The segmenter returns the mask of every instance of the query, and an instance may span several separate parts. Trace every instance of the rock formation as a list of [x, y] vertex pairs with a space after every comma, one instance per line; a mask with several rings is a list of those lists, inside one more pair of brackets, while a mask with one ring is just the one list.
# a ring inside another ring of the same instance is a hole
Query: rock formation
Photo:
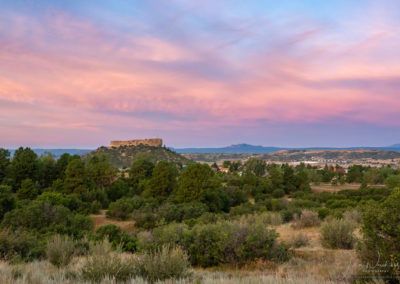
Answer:
[[143, 145], [151, 146], [156, 147], [160, 147], [164, 144], [163, 143], [162, 139], [156, 138], [152, 138], [154, 139], [140, 139], [136, 140], [116, 141], [111, 141], [110, 143], [110, 147], [130, 146], [137, 146], [142, 144]]

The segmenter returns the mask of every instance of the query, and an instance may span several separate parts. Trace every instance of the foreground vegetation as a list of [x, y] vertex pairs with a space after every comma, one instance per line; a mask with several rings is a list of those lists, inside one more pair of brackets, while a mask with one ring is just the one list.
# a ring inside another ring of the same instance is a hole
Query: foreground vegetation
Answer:
[[[233, 282], [275, 283], [278, 279], [284, 283], [312, 282], [347, 281], [364, 278], [371, 279], [379, 277], [392, 282], [399, 279], [400, 247], [400, 171], [391, 167], [373, 168], [354, 165], [346, 173], [340, 166], [320, 168], [302, 164], [297, 166], [267, 164], [262, 160], [250, 159], [245, 163], [226, 161], [223, 166], [230, 172], [220, 172], [218, 166], [193, 163], [184, 165], [166, 161], [153, 162], [148, 156], [138, 155], [128, 170], [119, 170], [111, 165], [106, 154], [90, 155], [86, 160], [66, 154], [56, 160], [49, 154], [38, 157], [30, 148], [19, 148], [11, 159], [9, 152], [0, 148], [0, 233], [1, 283], [61, 283], [129, 281], [163, 281], [169, 279], [179, 279], [183, 284], [198, 280], [206, 283]], [[310, 186], [328, 182], [332, 186], [360, 183], [359, 189], [313, 192]], [[92, 214], [98, 214], [105, 211], [109, 223], [95, 228]], [[130, 226], [121, 228], [119, 224], [128, 219]], [[381, 263], [381, 269], [370, 268], [375, 263]]]

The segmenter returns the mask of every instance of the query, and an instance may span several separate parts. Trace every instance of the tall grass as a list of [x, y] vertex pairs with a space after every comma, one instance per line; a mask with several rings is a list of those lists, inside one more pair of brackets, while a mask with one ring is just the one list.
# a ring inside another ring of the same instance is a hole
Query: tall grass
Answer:
[[58, 267], [65, 266], [69, 264], [74, 254], [75, 250], [75, 242], [68, 236], [55, 235], [47, 241], [46, 250], [46, 255], [49, 262]]
[[354, 222], [349, 220], [341, 219], [336, 219], [332, 218], [324, 222], [321, 227], [321, 241], [323, 246], [328, 248], [337, 249], [351, 249], [354, 247], [355, 241], [354, 231], [356, 226]]

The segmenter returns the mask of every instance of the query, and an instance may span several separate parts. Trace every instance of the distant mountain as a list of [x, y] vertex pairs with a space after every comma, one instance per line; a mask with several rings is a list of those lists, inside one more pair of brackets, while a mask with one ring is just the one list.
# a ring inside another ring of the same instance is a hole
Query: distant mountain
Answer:
[[158, 147], [143, 145], [142, 144], [137, 146], [130, 146], [110, 147], [112, 148], [105, 147], [101, 147], [83, 156], [82, 158], [85, 159], [89, 158], [94, 155], [99, 154], [106, 154], [109, 158], [110, 163], [114, 166], [118, 168], [123, 168], [130, 167], [134, 161], [140, 157], [145, 157], [151, 160], [155, 163], [159, 161], [166, 161], [179, 163], [183, 164], [187, 164], [190, 160], [168, 148], [162, 147]]
[[[33, 148], [32, 150], [39, 156], [45, 153], [51, 153], [55, 158], [59, 158], [62, 154], [67, 153], [71, 155], [77, 155], [82, 156], [91, 152], [92, 151], [94, 150], [90, 149], [44, 149], [36, 148], [38, 149]], [[9, 149], [9, 150], [12, 156], [13, 155], [16, 150], [17, 149]]]
[[251, 154], [266, 154], [276, 152], [282, 150], [358, 150], [362, 149], [371, 150], [378, 150], [389, 151], [400, 152], [400, 144], [397, 144], [385, 147], [329, 147], [313, 147], [297, 148], [277, 147], [267, 146], [269, 147], [262, 146], [258, 146], [246, 144], [236, 144], [231, 146], [216, 148], [174, 148], [172, 149], [178, 153], [199, 154], [211, 153], [232, 154], [236, 153]]

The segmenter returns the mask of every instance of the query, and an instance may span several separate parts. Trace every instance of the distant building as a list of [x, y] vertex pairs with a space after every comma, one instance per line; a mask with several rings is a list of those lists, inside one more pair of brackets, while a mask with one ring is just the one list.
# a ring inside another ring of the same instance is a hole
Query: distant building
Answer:
[[163, 140], [158, 138], [153, 138], [151, 139], [138, 139], [134, 140], [116, 141], [111, 141], [110, 143], [110, 147], [130, 146], [134, 146], [143, 145], [157, 147], [162, 147], [163, 143]]

